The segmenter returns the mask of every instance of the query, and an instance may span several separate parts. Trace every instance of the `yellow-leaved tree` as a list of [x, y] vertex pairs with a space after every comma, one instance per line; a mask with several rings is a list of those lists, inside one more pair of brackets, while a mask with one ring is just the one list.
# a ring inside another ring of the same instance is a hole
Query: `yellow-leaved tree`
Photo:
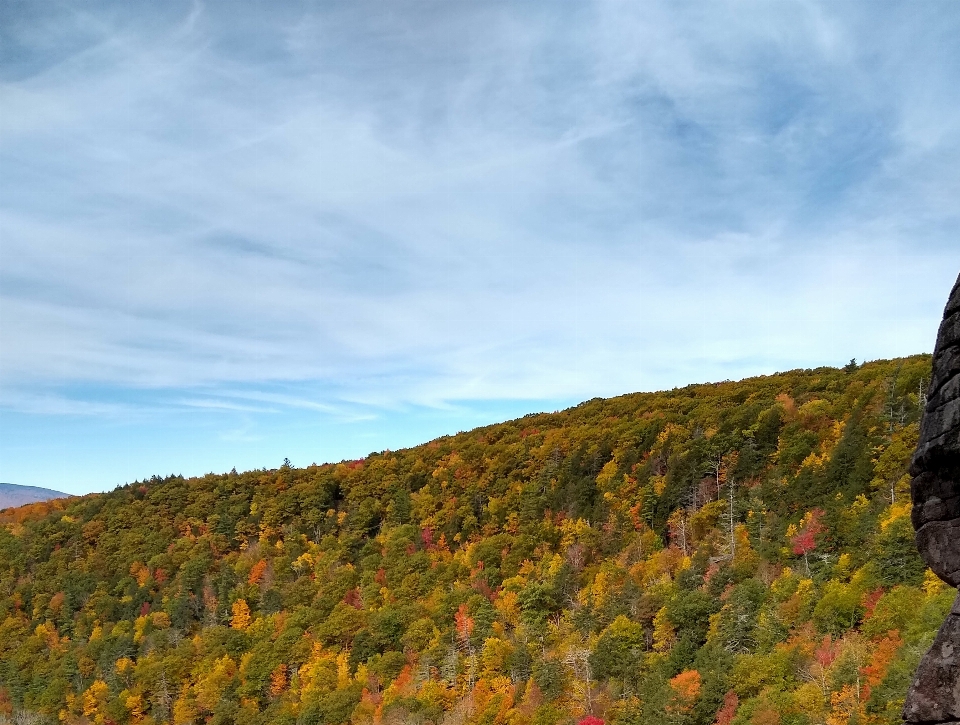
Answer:
[[251, 615], [249, 607], [247, 603], [244, 599], [237, 599], [232, 606], [232, 612], [231, 627], [238, 630], [245, 630], [250, 626], [251, 620]]

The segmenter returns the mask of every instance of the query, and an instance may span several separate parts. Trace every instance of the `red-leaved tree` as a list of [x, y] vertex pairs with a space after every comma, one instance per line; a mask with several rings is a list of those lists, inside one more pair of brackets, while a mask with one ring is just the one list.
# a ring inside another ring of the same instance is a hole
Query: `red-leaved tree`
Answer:
[[733, 690], [729, 690], [726, 694], [723, 701], [723, 705], [717, 713], [714, 725], [730, 725], [735, 717], [739, 702], [739, 698]]
[[801, 521], [799, 529], [795, 534], [790, 537], [793, 553], [804, 557], [807, 574], [810, 577], [808, 554], [816, 549], [816, 536], [824, 531], [825, 527], [819, 522], [825, 512], [821, 509], [816, 508], [805, 515]]

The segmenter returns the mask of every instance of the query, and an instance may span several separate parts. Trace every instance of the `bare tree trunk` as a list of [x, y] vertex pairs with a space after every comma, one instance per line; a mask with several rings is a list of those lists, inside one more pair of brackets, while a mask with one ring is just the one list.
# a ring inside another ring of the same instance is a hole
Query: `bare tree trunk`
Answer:
[[735, 550], [736, 546], [735, 537], [734, 497], [734, 483], [731, 479], [728, 483], [729, 516], [730, 557], [732, 562], [735, 558]]

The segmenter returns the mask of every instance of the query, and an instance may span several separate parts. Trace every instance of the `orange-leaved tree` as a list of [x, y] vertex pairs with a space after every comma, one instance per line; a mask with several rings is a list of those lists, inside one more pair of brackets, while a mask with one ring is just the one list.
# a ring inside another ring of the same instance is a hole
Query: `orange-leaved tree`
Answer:
[[690, 711], [700, 695], [702, 679], [698, 670], [686, 670], [669, 680], [669, 685], [672, 692], [666, 708], [667, 712], [673, 714], [684, 714]]

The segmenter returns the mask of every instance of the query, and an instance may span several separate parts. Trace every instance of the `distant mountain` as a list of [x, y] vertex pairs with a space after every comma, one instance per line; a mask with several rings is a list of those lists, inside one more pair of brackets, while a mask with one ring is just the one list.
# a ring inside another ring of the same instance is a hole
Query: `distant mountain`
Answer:
[[63, 498], [69, 495], [58, 491], [39, 487], [25, 486], [7, 483], [0, 483], [0, 509], [21, 506], [26, 504], [58, 498]]

